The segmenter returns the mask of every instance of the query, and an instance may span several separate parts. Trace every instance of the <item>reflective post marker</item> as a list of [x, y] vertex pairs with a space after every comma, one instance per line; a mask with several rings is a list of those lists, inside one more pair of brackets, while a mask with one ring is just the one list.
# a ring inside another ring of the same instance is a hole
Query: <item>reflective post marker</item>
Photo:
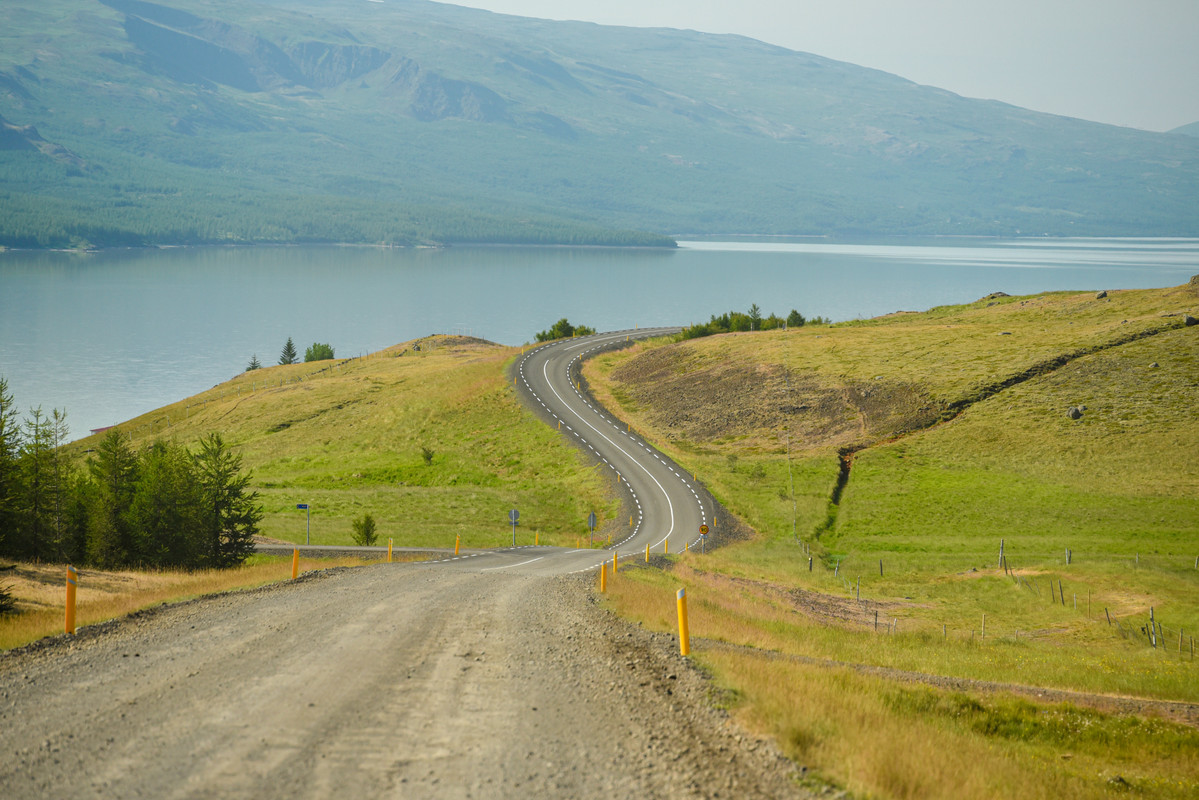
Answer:
[[680, 646], [680, 654], [683, 656], [688, 656], [690, 651], [689, 642], [689, 634], [687, 618], [687, 609], [685, 589], [681, 588], [677, 591], [677, 606]]
[[66, 598], [65, 621], [65, 634], [74, 635], [76, 630], [75, 621], [76, 604], [77, 572], [73, 566], [68, 566], [66, 577]]
[[298, 560], [299, 556], [298, 552], [298, 548], [293, 549], [292, 570], [292, 579], [295, 580], [298, 576]]
[[388, 554], [387, 559], [388, 563], [391, 563], [393, 559], [392, 557], [393, 545], [393, 539], [389, 537], [388, 544]]
[[296, 506], [297, 509], [306, 511], [306, 545], [310, 545], [310, 508], [308, 503], [301, 503]]

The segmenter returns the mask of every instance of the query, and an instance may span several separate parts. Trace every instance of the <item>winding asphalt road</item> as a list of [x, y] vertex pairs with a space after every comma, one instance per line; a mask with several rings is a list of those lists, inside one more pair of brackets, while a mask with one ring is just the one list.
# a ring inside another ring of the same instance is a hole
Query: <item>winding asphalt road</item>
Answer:
[[634, 432], [587, 396], [580, 383], [581, 361], [604, 350], [616, 349], [634, 340], [676, 333], [678, 328], [655, 328], [612, 332], [546, 343], [526, 352], [516, 364], [516, 385], [531, 406], [588, 454], [607, 466], [622, 492], [626, 494], [633, 521], [629, 528], [620, 520], [620, 527], [629, 533], [604, 549], [571, 549], [531, 546], [482, 551], [422, 563], [457, 566], [470, 571], [504, 571], [516, 574], [545, 576], [596, 570], [616, 553], [619, 559], [645, 557], [647, 544], [651, 553], [677, 553], [700, 544], [700, 525], [711, 525], [713, 513], [692, 477], [650, 446]]

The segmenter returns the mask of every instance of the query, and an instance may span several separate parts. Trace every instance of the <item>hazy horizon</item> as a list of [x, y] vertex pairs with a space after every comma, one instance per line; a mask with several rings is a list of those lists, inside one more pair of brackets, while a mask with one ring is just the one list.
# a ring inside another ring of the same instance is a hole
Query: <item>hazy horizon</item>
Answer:
[[997, 100], [1039, 111], [1154, 131], [1167, 131], [1199, 120], [1199, 46], [1199, 4], [1190, 0], [1145, 0], [1137, 5], [1120, 0], [1044, 3], [1039, 0], [1012, 0], [999, 4], [965, 0], [949, 3], [939, 0], [840, 0], [836, 4], [811, 0], [748, 0], [734, 5], [663, 0], [652, 4], [622, 0], [454, 0], [453, 4], [524, 16], [640, 27], [667, 27], [743, 35], [782, 46], [881, 70], [970, 97]]

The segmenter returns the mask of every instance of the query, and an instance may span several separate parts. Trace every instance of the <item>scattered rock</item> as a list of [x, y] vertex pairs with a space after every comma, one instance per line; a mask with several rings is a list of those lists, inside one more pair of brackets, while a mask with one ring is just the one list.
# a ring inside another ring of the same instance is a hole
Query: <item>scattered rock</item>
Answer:
[[1096, 299], [1105, 299], [1108, 295], [1108, 291], [1102, 290], [1096, 293]]
[[1184, 316], [1184, 326], [1189, 327], [1199, 325], [1199, 320], [1192, 316], [1188, 314]]
[[1010, 297], [1010, 295], [1004, 292], [994, 292], [981, 299], [986, 300], [993, 300], [999, 298], [1003, 298]]
[[1009, 331], [1002, 331], [997, 335], [1004, 336], [1009, 336], [1013, 334]]
[[1150, 368], [1153, 369], [1159, 368], [1159, 363], [1157, 362], [1153, 362], [1150, 364]]
[[1081, 409], [1077, 407], [1071, 407], [1067, 413], [1068, 418], [1075, 420], [1079, 419], [1084, 415]]

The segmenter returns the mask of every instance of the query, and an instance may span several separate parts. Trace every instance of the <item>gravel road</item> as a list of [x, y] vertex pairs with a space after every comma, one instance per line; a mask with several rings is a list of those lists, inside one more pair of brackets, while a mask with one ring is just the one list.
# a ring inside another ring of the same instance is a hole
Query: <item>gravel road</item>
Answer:
[[647, 633], [594, 606], [585, 577], [548, 577], [420, 564], [383, 564], [308, 574], [294, 582], [170, 606], [0, 656], [0, 798], [223, 797], [246, 798], [779, 797], [805, 796], [788, 762], [769, 744], [746, 736], [708, 701], [710, 687], [667, 635]]

